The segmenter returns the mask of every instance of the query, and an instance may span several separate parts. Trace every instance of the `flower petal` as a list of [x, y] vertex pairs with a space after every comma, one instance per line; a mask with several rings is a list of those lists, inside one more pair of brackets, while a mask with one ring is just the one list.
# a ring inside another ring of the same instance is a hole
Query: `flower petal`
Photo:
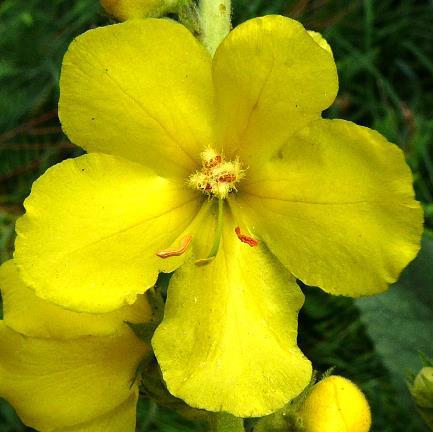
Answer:
[[146, 347], [128, 330], [118, 337], [88, 337], [70, 340], [63, 340], [28, 338], [8, 328], [4, 323], [0, 321], [0, 396], [9, 401], [25, 424], [42, 431], [46, 431], [71, 426], [95, 419], [118, 407], [137, 391], [130, 386], [139, 362], [146, 352]]
[[[252, 248], [236, 238], [233, 221], [226, 221], [224, 237], [216, 259], [208, 265], [198, 266], [191, 259], [177, 270], [170, 283], [164, 318], [153, 337], [152, 344], [168, 388], [172, 394], [184, 400], [191, 406], [212, 411], [225, 411], [239, 417], [262, 416], [275, 411], [302, 391], [311, 378], [311, 366], [296, 345], [297, 329], [297, 313], [303, 302], [303, 296], [295, 281], [264, 247]], [[214, 232], [209, 222], [203, 229], [204, 237], [203, 245], [207, 244], [208, 234]], [[197, 252], [197, 238], [193, 248]], [[195, 259], [202, 256], [196, 253]]]
[[338, 87], [336, 67], [331, 54], [317, 44], [299, 22], [280, 16], [268, 16], [251, 20], [234, 29], [222, 43], [215, 54], [213, 69], [217, 114], [218, 142], [230, 156], [238, 155], [244, 163], [252, 167], [258, 163], [262, 163], [276, 152], [294, 132], [320, 116], [321, 111], [328, 107], [334, 100]]
[[319, 46], [327, 51], [333, 56], [332, 48], [331, 47], [325, 38], [318, 32], [309, 30], [308, 33]]
[[211, 62], [209, 54], [184, 26], [168, 20], [144, 19], [93, 29], [78, 37], [70, 46], [64, 58], [60, 83], [59, 115], [64, 129], [71, 141], [91, 152], [100, 152], [118, 155], [151, 167], [166, 176], [176, 173], [185, 177], [196, 169], [203, 146], [211, 142], [212, 91]]
[[144, 295], [139, 295], [137, 301], [132, 305], [128, 305], [110, 313], [102, 314], [96, 314], [78, 313], [63, 309], [38, 297], [23, 283], [13, 260], [9, 260], [0, 266], [0, 286], [3, 302], [3, 314], [5, 323], [15, 331], [28, 336], [44, 338], [66, 339], [92, 335], [99, 336], [117, 334], [126, 328], [125, 321], [135, 323], [142, 323], [150, 320], [151, 314], [149, 305]]
[[369, 295], [383, 291], [398, 278], [400, 272], [418, 253], [422, 228], [422, 213], [419, 203], [414, 200], [411, 174], [400, 149], [373, 130], [340, 120], [320, 120], [313, 123], [291, 139], [280, 158], [270, 162], [256, 175], [244, 184], [239, 202], [250, 224], [272, 251], [296, 277], [309, 285], [318, 286], [330, 293], [352, 296]]
[[200, 203], [195, 192], [186, 190], [182, 182], [175, 182], [158, 176], [141, 165], [114, 156], [99, 154], [88, 154], [75, 159], [67, 160], [51, 168], [34, 183], [31, 195], [25, 201], [26, 213], [17, 223], [17, 234], [15, 260], [24, 282], [42, 298], [75, 311], [99, 313], [112, 311], [126, 304], [134, 304], [138, 295], [144, 292], [155, 283], [159, 271], [172, 271], [180, 265], [182, 257], [163, 260], [155, 255], [157, 251], [171, 245], [184, 231], [197, 213]]
[[54, 432], [136, 432], [136, 408], [138, 396], [138, 389], [136, 389], [134, 393], [123, 403], [107, 413], [93, 420], [70, 427], [58, 429]]

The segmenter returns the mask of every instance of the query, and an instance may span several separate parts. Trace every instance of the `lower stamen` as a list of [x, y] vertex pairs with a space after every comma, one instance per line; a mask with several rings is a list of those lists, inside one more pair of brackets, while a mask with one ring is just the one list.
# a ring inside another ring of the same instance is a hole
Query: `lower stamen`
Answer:
[[179, 256], [183, 254], [187, 249], [191, 243], [192, 239], [192, 235], [187, 235], [182, 241], [180, 247], [176, 249], [170, 248], [162, 250], [156, 253], [157, 256], [161, 258], [167, 258], [175, 256]]
[[254, 247], [258, 245], [258, 240], [257, 240], [252, 237], [242, 234], [238, 225], [235, 229], [235, 232], [237, 236], [240, 241], [247, 244], [252, 247]]

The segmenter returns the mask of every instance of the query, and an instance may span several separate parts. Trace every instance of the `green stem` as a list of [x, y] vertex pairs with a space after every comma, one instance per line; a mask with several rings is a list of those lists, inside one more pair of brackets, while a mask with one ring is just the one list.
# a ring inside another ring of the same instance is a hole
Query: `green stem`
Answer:
[[202, 42], [211, 54], [213, 56], [218, 46], [227, 35], [231, 29], [231, 0], [200, 0], [201, 31], [200, 38]]
[[222, 235], [224, 214], [223, 210], [224, 200], [219, 198], [218, 203], [218, 207], [217, 226], [216, 230], [215, 239], [210, 252], [207, 258], [195, 261], [195, 265], [205, 265], [211, 262], [216, 256], [218, 252]]
[[235, 417], [227, 413], [222, 412], [220, 413], [214, 413], [209, 415], [208, 419], [210, 428], [209, 431], [212, 432], [244, 432], [243, 419]]

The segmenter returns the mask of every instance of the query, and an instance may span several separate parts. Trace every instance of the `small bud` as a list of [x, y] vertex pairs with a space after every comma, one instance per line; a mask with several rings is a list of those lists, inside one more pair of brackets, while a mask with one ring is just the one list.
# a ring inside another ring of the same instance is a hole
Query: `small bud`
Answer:
[[364, 395], [358, 387], [349, 380], [340, 376], [329, 376], [316, 384], [300, 408], [299, 414], [302, 420], [305, 432], [368, 432], [371, 425], [371, 415], [369, 405]]
[[416, 377], [413, 384], [410, 389], [411, 392], [418, 406], [424, 408], [433, 408], [433, 367], [423, 367]]
[[415, 401], [419, 413], [433, 431], [433, 368], [431, 365], [431, 361], [429, 361], [427, 366], [422, 368], [421, 370], [415, 378], [413, 384], [409, 386], [412, 395]]
[[160, 17], [168, 13], [176, 11], [179, 0], [100, 0], [102, 7], [111, 15], [121, 21], [137, 18], [156, 17]]

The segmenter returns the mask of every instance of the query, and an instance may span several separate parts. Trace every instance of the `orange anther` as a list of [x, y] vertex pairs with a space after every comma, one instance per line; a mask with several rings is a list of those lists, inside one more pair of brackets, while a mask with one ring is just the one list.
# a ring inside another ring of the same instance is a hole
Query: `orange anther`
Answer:
[[238, 225], [235, 229], [235, 232], [240, 241], [247, 244], [252, 247], [254, 247], [258, 245], [258, 240], [255, 239], [249, 236], [242, 234], [241, 233], [240, 228]]
[[222, 162], [222, 156], [220, 155], [216, 155], [213, 159], [209, 161], [204, 164], [206, 168], [213, 168], [218, 165]]
[[233, 174], [225, 174], [221, 176], [218, 179], [219, 182], [228, 182], [226, 183], [234, 182], [236, 180], [236, 176]]
[[165, 249], [160, 251], [156, 253], [157, 256], [161, 258], [168, 258], [174, 256], [178, 256], [182, 255], [186, 251], [190, 244], [192, 240], [192, 236], [188, 235], [183, 239], [179, 248], [177, 249]]

